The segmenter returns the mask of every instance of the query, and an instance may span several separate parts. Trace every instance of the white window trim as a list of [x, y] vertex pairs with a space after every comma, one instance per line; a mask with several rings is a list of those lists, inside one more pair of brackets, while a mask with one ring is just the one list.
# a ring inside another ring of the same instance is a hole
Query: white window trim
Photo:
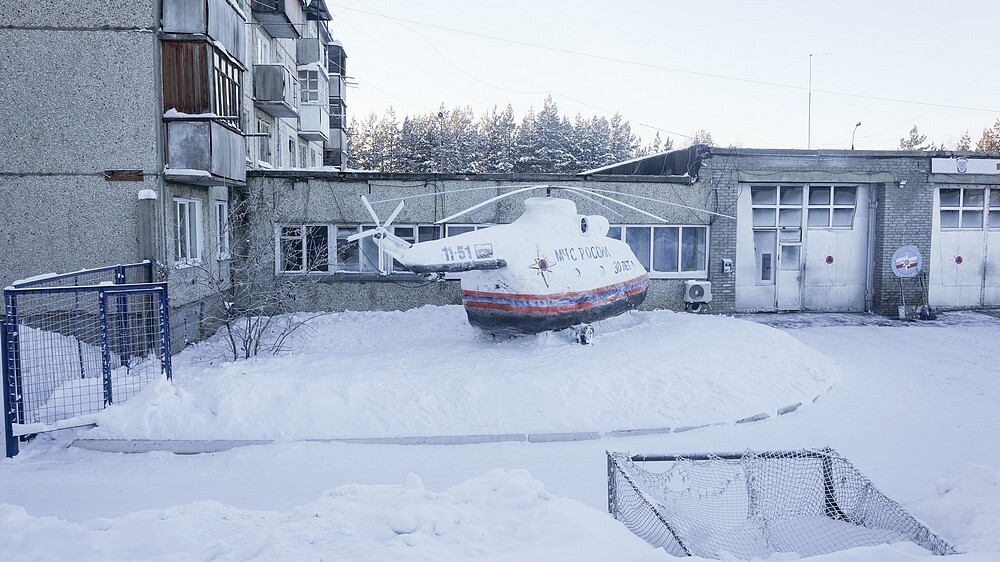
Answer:
[[[203, 231], [201, 205], [201, 200], [186, 198], [174, 198], [174, 229], [175, 243], [174, 247], [175, 255], [175, 265], [180, 268], [202, 264], [202, 251]], [[182, 208], [186, 216], [187, 234], [185, 238], [186, 242], [182, 252], [181, 243], [181, 218]], [[194, 236], [194, 244], [192, 244], [192, 228]], [[187, 257], [180, 257], [181, 253], [185, 253]], [[192, 213], [194, 218], [192, 222]]]
[[[814, 230], [849, 230], [853, 229], [858, 210], [859, 187], [854, 184], [828, 184], [818, 185], [808, 184], [808, 190], [804, 190], [804, 197], [806, 206], [804, 218], [807, 228]], [[808, 201], [813, 189], [830, 187], [830, 203], [813, 204]], [[815, 226], [809, 223], [809, 213], [813, 210], [826, 210], [828, 215], [828, 226]], [[836, 203], [836, 197], [837, 189], [854, 188], [855, 199], [853, 204]], [[835, 225], [834, 220], [837, 210], [851, 210], [851, 221], [849, 225]]]
[[216, 260], [222, 261], [231, 259], [231, 249], [230, 245], [231, 233], [229, 215], [229, 205], [227, 201], [216, 200], [213, 205], [216, 233]]
[[[335, 255], [336, 239], [335, 232], [331, 242], [331, 231], [335, 231], [335, 226], [323, 223], [294, 223], [277, 225], [274, 232], [275, 249], [274, 270], [276, 275], [287, 274], [310, 275], [329, 275], [335, 271]], [[313, 270], [312, 265], [308, 263], [309, 255], [308, 235], [309, 229], [317, 227], [327, 228], [327, 245], [325, 252], [326, 270]], [[284, 236], [282, 232], [283, 228], [294, 228], [299, 229], [299, 235], [295, 238], [299, 243], [302, 256], [299, 269], [291, 270], [283, 269], [282, 241], [293, 239], [289, 236]]]
[[618, 228], [620, 236], [617, 240], [626, 241], [626, 228], [648, 228], [650, 232], [651, 253], [656, 249], [651, 246], [656, 243], [653, 229], [657, 227], [678, 228], [678, 269], [681, 265], [683, 247], [682, 228], [700, 228], [705, 230], [705, 252], [704, 269], [685, 271], [667, 272], [652, 270], [652, 254], [650, 258], [650, 269], [647, 271], [650, 279], [708, 279], [708, 264], [710, 253], [709, 245], [710, 241], [710, 226], [701, 224], [632, 224], [612, 224], [610, 228]]
[[[375, 228], [373, 224], [350, 225], [331, 223], [290, 223], [276, 226], [274, 232], [275, 274], [328, 275], [334, 274], [355, 275], [378, 275], [379, 271], [373, 268], [379, 264], [385, 265], [391, 274], [408, 274], [408, 270], [402, 269], [397, 270], [393, 265], [393, 258], [382, 252], [376, 260], [374, 256], [360, 255], [358, 265], [352, 269], [346, 269], [337, 258], [337, 243], [341, 229], [357, 233]], [[308, 263], [300, 264], [300, 269], [292, 270], [283, 270], [282, 241], [292, 238], [282, 235], [282, 228], [296, 228], [301, 230], [298, 238], [304, 261], [309, 260], [306, 252], [307, 244], [307, 233], [309, 227], [326, 227], [329, 244], [327, 255], [328, 271], [310, 271]], [[408, 240], [415, 238], [417, 242], [426, 241], [419, 238], [421, 228], [434, 227], [437, 231], [437, 236], [440, 236], [442, 229], [437, 225], [421, 223], [392, 225], [394, 229], [405, 228], [414, 228], [414, 237], [402, 237]]]
[[[1000, 229], [1000, 188], [990, 186], [986, 192], [986, 199], [984, 203], [985, 213], [984, 222], [988, 230], [996, 230]], [[996, 225], [990, 224], [991, 220], [996, 221]], [[998, 218], [993, 219], [994, 215]]]
[[[990, 201], [991, 186], [977, 185], [960, 185], [956, 186], [942, 186], [938, 191], [938, 223], [941, 230], [950, 232], [959, 231], [980, 231], [988, 229]], [[982, 206], [965, 206], [965, 194], [966, 190], [980, 190], [984, 192]], [[959, 205], [942, 205], [940, 196], [942, 190], [959, 190]], [[976, 226], [962, 226], [965, 212], [980, 212], [980, 224]], [[944, 226], [942, 218], [944, 212], [958, 212], [958, 226]]]

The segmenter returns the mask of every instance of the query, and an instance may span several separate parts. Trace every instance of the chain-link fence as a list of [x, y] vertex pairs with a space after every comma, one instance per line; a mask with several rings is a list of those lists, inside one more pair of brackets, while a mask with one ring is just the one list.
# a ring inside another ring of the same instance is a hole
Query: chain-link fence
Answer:
[[122, 402], [142, 389], [146, 383], [161, 375], [170, 378], [169, 327], [166, 283], [151, 283], [151, 263], [88, 270], [68, 275], [42, 277], [20, 282], [4, 290], [5, 319], [1, 329], [5, 426], [8, 457], [16, 454], [20, 437], [54, 429], [90, 423], [92, 416], [110, 404]]
[[675, 555], [722, 559], [766, 558], [774, 553], [795, 553], [801, 556], [813, 556], [857, 547], [904, 541], [913, 542], [936, 554], [955, 554], [955, 549], [881, 492], [847, 460], [831, 449], [813, 450], [706, 454], [681, 456], [608, 453], [609, 512], [642, 539]]

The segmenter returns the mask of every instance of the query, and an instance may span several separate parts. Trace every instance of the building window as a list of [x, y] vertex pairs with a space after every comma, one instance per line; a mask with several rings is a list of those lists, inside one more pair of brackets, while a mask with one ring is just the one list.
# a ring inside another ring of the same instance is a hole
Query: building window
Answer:
[[[374, 225], [347, 226], [331, 225], [284, 225], [279, 228], [277, 244], [277, 272], [282, 273], [367, 273], [376, 274], [383, 270], [390, 272], [407, 272], [405, 267], [380, 250], [378, 241], [371, 237], [348, 241], [349, 236], [374, 228]], [[442, 227], [435, 225], [394, 225], [392, 234], [411, 243], [423, 242], [440, 238]]]
[[296, 142], [294, 138], [290, 136], [288, 139], [288, 163], [289, 167], [296, 167], [296, 161], [295, 163], [296, 155]]
[[308, 147], [304, 144], [299, 144], [299, 158], [298, 160], [301, 167], [304, 168], [308, 167]]
[[277, 263], [279, 272], [313, 273], [330, 271], [330, 246], [329, 227], [325, 225], [297, 225], [280, 227], [278, 241], [278, 258]]
[[201, 261], [201, 216], [200, 201], [192, 199], [175, 199], [175, 261], [179, 263], [195, 264]]
[[213, 71], [214, 86], [213, 111], [220, 119], [236, 129], [240, 129], [241, 85], [241, 70], [217, 49], [213, 51], [214, 66]]
[[272, 164], [271, 136], [271, 125], [262, 119], [258, 118], [257, 124], [258, 160], [265, 163]]
[[1000, 188], [994, 188], [989, 191], [988, 223], [989, 228], [994, 229], [1000, 229]]
[[329, 97], [329, 102], [330, 124], [331, 129], [345, 129], [345, 111], [344, 106], [340, 98]]
[[609, 228], [608, 237], [626, 241], [645, 269], [654, 277], [700, 277], [707, 276], [708, 226], [679, 226], [617, 225]]
[[267, 37], [262, 32], [258, 31], [257, 34], [257, 62], [260, 64], [269, 64], [271, 59], [270, 52], [271, 54], [271, 44]]
[[216, 243], [216, 256], [218, 260], [225, 260], [230, 259], [230, 235], [229, 206], [227, 201], [214, 201], [215, 212], [214, 215], [215, 219], [216, 233], [217, 238]]
[[319, 72], [312, 70], [300, 70], [298, 73], [300, 88], [300, 101], [306, 103], [319, 101]]
[[798, 185], [794, 186], [755, 186], [751, 188], [752, 218], [753, 228], [801, 228], [802, 220], [803, 186]]
[[[984, 219], [986, 189], [981, 187], [964, 187], [962, 188], [944, 188], [939, 190], [940, 208], [940, 228], [945, 229], [983, 229]], [[992, 218], [990, 222], [991, 227], [997, 225]], [[995, 195], [996, 189], [990, 189], [991, 195]]]
[[852, 228], [857, 205], [857, 186], [809, 186], [808, 213], [808, 228]]

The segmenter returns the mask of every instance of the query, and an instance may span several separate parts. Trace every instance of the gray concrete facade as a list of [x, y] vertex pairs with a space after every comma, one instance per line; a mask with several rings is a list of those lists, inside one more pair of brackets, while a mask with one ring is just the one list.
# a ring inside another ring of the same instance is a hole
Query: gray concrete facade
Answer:
[[[0, 91], [4, 92], [4, 103], [0, 105], [0, 137], [3, 147], [0, 169], [0, 240], [5, 248], [0, 254], [0, 287], [20, 278], [47, 272], [62, 272], [138, 260], [137, 224], [138, 194], [141, 189], [158, 190], [158, 94], [155, 88], [157, 51], [155, 0], [98, 3], [83, 10], [78, 2], [6, 2], [0, 5], [0, 41], [5, 51], [0, 66]], [[104, 175], [109, 170], [139, 171], [130, 181], [107, 181]]]
[[[271, 171], [250, 172], [247, 189], [252, 193], [263, 193], [276, 202], [278, 223], [291, 225], [328, 224], [354, 227], [373, 222], [359, 199], [363, 193], [372, 201], [409, 197], [394, 224], [426, 225], [513, 189], [535, 185], [567, 186], [612, 191], [667, 201], [663, 203], [617, 197], [667, 220], [667, 224], [709, 224], [710, 216], [691, 210], [705, 208], [713, 196], [706, 185], [692, 185], [689, 178], [663, 177], [594, 179], [576, 175], [534, 175], [530, 176], [429, 174], [385, 174], [360, 172]], [[406, 273], [386, 277], [373, 273], [340, 273], [278, 274], [293, 282], [303, 283], [302, 295], [295, 307], [303, 310], [401, 310], [429, 304], [460, 304], [458, 281], [449, 279], [428, 283], [424, 277]], [[545, 189], [519, 194], [451, 222], [455, 223], [497, 224], [511, 222], [522, 214], [524, 199], [530, 196], [544, 196]], [[652, 279], [643, 309], [684, 309], [683, 286], [689, 276], [678, 275], [668, 279]], [[612, 215], [607, 208], [561, 191], [557, 196], [575, 200], [579, 214], [598, 214], [607, 217], [612, 224], [650, 224], [656, 222], [634, 211], [609, 203], [621, 216]], [[397, 203], [376, 204], [381, 219], [386, 219]], [[710, 226], [711, 244], [717, 239]]]

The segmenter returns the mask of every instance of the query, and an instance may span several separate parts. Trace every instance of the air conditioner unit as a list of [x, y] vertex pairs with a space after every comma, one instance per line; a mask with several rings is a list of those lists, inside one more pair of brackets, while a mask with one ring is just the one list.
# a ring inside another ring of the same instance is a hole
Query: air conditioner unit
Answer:
[[711, 282], [700, 280], [689, 280], [685, 282], [684, 293], [684, 300], [688, 303], [706, 303], [712, 301]]

